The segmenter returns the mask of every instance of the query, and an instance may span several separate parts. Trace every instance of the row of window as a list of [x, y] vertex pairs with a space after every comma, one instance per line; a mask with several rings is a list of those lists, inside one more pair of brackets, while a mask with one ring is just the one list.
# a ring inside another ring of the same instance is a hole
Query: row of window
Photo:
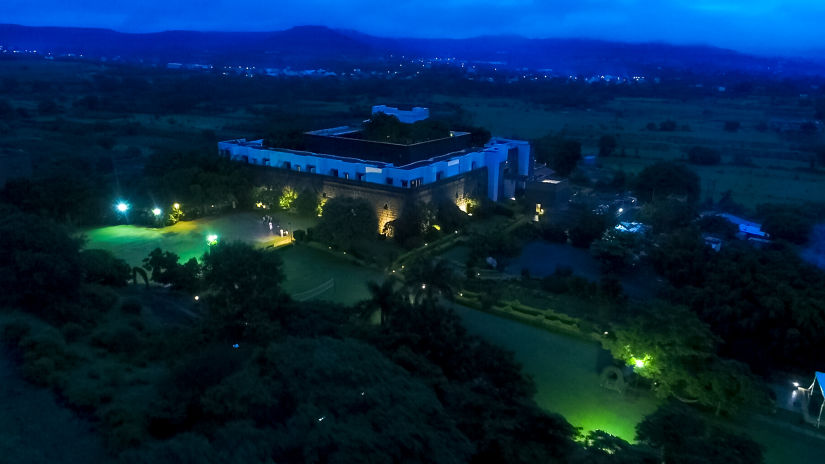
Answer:
[[[415, 188], [423, 185], [423, 178], [417, 178], [409, 181], [405, 180], [400, 181], [402, 188]], [[241, 156], [245, 161], [252, 164], [260, 164], [264, 166], [270, 166], [270, 158], [265, 158], [259, 161], [254, 158], [251, 159], [246, 156]], [[297, 164], [293, 165], [288, 161], [284, 161], [281, 167], [287, 170], [294, 170], [298, 172], [302, 172], [302, 166]], [[346, 172], [341, 176], [338, 169], [330, 169], [329, 176], [338, 178], [350, 179], [350, 173]], [[308, 173], [317, 173], [316, 166], [312, 165], [306, 165], [304, 169]], [[444, 172], [439, 170], [436, 174], [436, 181], [441, 181], [444, 177]], [[366, 173], [356, 173], [356, 180], [363, 181]], [[391, 177], [386, 177], [385, 181], [387, 185], [394, 185], [394, 179]], [[475, 161], [471, 164], [475, 169]]]

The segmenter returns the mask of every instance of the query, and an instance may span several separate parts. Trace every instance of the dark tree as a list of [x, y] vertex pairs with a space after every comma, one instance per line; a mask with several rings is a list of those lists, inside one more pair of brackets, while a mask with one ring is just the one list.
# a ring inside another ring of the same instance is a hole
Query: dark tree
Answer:
[[666, 132], [671, 132], [676, 130], [677, 129], [677, 125], [675, 121], [671, 120], [666, 120], [659, 123], [659, 131]]
[[329, 244], [337, 248], [350, 251], [374, 239], [377, 234], [378, 225], [375, 211], [371, 204], [364, 200], [346, 197], [336, 197], [331, 199], [325, 204], [323, 215], [314, 230], [315, 236], [319, 241]]
[[797, 244], [803, 244], [807, 243], [812, 228], [816, 221], [817, 209], [814, 205], [803, 205], [762, 204], [757, 207], [757, 214], [762, 217], [762, 230], [775, 239], [785, 240]]
[[679, 464], [696, 463], [700, 462], [714, 464], [742, 464], [763, 462], [762, 448], [751, 439], [708, 424], [696, 413], [684, 406], [670, 403], [660, 408], [637, 425], [637, 440], [659, 450], [663, 462]]
[[685, 197], [688, 202], [694, 203], [699, 200], [700, 188], [698, 175], [683, 165], [672, 162], [658, 162], [643, 169], [636, 177], [634, 183], [634, 192], [644, 201], [650, 201], [658, 199], [665, 199], [672, 195], [679, 197]]
[[581, 143], [572, 139], [568, 139], [553, 135], [549, 135], [535, 141], [533, 145], [535, 160], [546, 164], [552, 169], [562, 176], [568, 176], [576, 167], [582, 157], [581, 148]]
[[721, 156], [718, 151], [707, 147], [693, 146], [688, 152], [688, 161], [693, 164], [704, 165], [715, 165], [721, 163]]
[[83, 274], [79, 252], [80, 240], [72, 237], [66, 228], [45, 218], [20, 212], [0, 206], [0, 279], [0, 301], [12, 306], [17, 305], [37, 313], [51, 320], [61, 316], [53, 312], [61, 310], [63, 302], [71, 300], [78, 292]]
[[80, 262], [85, 282], [97, 283], [112, 286], [124, 286], [132, 276], [132, 269], [125, 261], [116, 257], [112, 252], [106, 250], [92, 249], [80, 251]]
[[183, 264], [179, 264], [179, 255], [168, 251], [164, 252], [159, 248], [155, 248], [143, 261], [143, 268], [148, 271], [151, 271], [151, 280], [163, 284], [170, 285], [175, 289], [193, 292], [198, 289], [199, 283], [200, 266], [195, 258], [192, 258]]
[[593, 241], [601, 237], [604, 232], [610, 225], [610, 221], [607, 215], [598, 214], [586, 208], [579, 208], [579, 210], [574, 212], [574, 218], [568, 230], [568, 234], [571, 244], [576, 247], [585, 248], [589, 247]]
[[261, 343], [271, 339], [278, 332], [280, 323], [290, 315], [286, 306], [287, 297], [280, 286], [284, 278], [281, 258], [274, 249], [257, 249], [246, 243], [233, 242], [213, 245], [203, 257], [203, 282], [210, 292], [206, 295], [209, 311], [207, 323], [209, 330], [221, 339], [236, 342], [242, 340], [249, 342]]
[[728, 132], [737, 132], [742, 124], [738, 121], [725, 121], [724, 126], [724, 130]]
[[604, 135], [600, 137], [598, 145], [599, 145], [599, 156], [604, 156], [602, 157], [610, 156], [614, 153], [617, 147], [617, 142], [615, 137], [611, 135]]

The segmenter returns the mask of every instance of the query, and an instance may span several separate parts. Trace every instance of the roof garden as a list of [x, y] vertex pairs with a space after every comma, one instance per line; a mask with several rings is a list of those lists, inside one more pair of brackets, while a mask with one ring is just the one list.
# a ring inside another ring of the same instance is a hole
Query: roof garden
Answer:
[[433, 120], [422, 120], [409, 124], [400, 122], [395, 116], [378, 113], [360, 127], [340, 127], [308, 132], [305, 140], [307, 149], [314, 152], [390, 163], [400, 166], [424, 160], [438, 156], [470, 149], [472, 144], [470, 132], [451, 131], [445, 122]]

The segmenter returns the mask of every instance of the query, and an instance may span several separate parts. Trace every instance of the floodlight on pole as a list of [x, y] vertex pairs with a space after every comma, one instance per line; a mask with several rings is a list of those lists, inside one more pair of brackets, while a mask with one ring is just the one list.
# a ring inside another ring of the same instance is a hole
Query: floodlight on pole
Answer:
[[209, 234], [206, 238], [207, 243], [209, 246], [216, 245], [218, 242], [218, 235], [214, 234]]
[[157, 208], [152, 209], [152, 212], [155, 217], [156, 215], [156, 217], [161, 215], [162, 211], [161, 209], [156, 207]]
[[180, 209], [180, 204], [178, 203], [174, 203], [173, 206], [173, 208], [177, 210]]
[[118, 212], [123, 213], [127, 212], [129, 208], [129, 205], [125, 202], [121, 201], [116, 204], [116, 209]]

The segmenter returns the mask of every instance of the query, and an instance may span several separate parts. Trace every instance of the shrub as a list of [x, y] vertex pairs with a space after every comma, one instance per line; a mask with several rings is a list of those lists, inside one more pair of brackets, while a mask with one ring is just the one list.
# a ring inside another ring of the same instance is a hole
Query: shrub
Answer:
[[728, 132], [737, 132], [739, 129], [741, 125], [739, 121], [725, 121], [724, 126], [724, 130]]
[[127, 314], [131, 314], [135, 315], [140, 313], [142, 309], [141, 301], [133, 297], [129, 297], [122, 300], [120, 305], [120, 309], [123, 313]]
[[121, 326], [113, 329], [105, 329], [95, 333], [92, 337], [92, 343], [108, 350], [113, 353], [117, 353], [132, 354], [139, 350], [142, 344], [142, 340], [138, 333], [134, 328], [126, 326]]
[[567, 235], [565, 229], [562, 225], [554, 223], [547, 222], [542, 225], [541, 230], [541, 235], [544, 240], [555, 243], [564, 243], [567, 239]]
[[721, 163], [721, 156], [718, 151], [706, 147], [694, 146], [688, 152], [688, 159], [690, 163], [701, 165], [715, 165]]
[[16, 319], [6, 323], [3, 326], [0, 335], [2, 341], [10, 345], [18, 345], [22, 339], [31, 333], [31, 328], [30, 324], [20, 319]]
[[61, 332], [65, 339], [69, 342], [73, 342], [78, 340], [85, 334], [85, 330], [82, 326], [74, 322], [70, 322], [61, 327]]
[[304, 230], [300, 229], [293, 231], [293, 236], [296, 241], [301, 242], [307, 241], [308, 237], [307, 232]]

